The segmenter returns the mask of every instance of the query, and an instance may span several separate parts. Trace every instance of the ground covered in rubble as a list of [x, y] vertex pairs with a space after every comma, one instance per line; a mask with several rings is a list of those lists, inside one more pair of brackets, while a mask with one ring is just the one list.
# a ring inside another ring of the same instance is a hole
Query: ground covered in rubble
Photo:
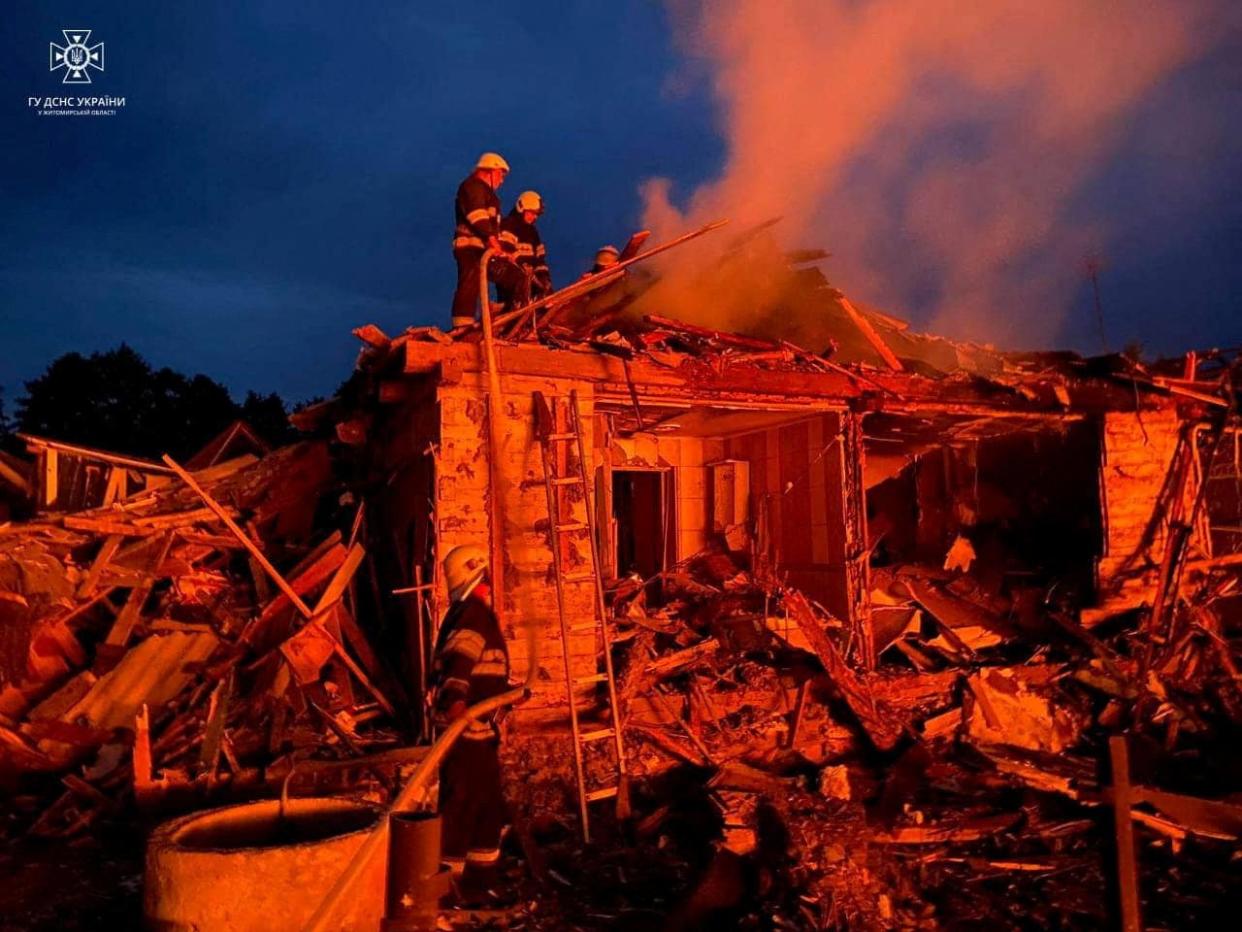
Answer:
[[[508, 717], [503, 752], [513, 827], [493, 913], [460, 924], [529, 929], [997, 929], [1109, 927], [1125, 895], [1138, 895], [1147, 929], [1211, 928], [1225, 925], [1242, 907], [1242, 685], [1237, 561], [1190, 560], [1171, 548], [1154, 602], [1087, 615], [1049, 586], [1001, 585], [970, 571], [970, 560], [871, 566], [873, 662], [867, 662], [854, 630], [726, 538], [667, 571], [608, 581], [618, 719], [626, 746], [626, 819], [604, 804], [591, 807], [589, 844], [578, 821], [572, 745], [562, 717]], [[193, 484], [170, 478], [101, 506], [0, 526], [0, 786], [4, 790], [2, 928], [127, 928], [138, 924], [142, 844], [146, 828], [173, 813], [244, 798], [341, 793], [389, 802], [420, 755], [410, 701], [387, 659], [401, 650], [379, 623], [385, 598], [368, 562], [365, 507], [339, 483], [325, 445], [313, 442], [196, 471]], [[599, 744], [584, 760], [590, 785], [607, 785], [614, 762]], [[1119, 823], [1134, 828], [1138, 867], [1132, 874], [1118, 861]]]

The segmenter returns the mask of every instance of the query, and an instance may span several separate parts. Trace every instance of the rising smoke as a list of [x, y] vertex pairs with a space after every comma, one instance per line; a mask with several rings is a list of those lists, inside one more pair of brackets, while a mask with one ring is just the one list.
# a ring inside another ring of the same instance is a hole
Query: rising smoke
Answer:
[[[929, 330], [1005, 345], [1047, 345], [1081, 281], [1081, 259], [1109, 237], [1106, 217], [1083, 216], [1074, 196], [1117, 151], [1138, 106], [1163, 79], [1205, 52], [1212, 40], [1208, 0], [669, 0], [673, 27], [691, 62], [707, 65], [720, 108], [728, 155], [722, 174], [675, 205], [669, 182], [657, 178], [644, 186], [645, 222], [660, 238], [718, 217], [731, 217], [731, 232], [775, 216], [784, 218], [773, 230], [785, 247], [822, 247], [834, 253], [825, 270], [834, 283], [858, 299], [914, 318]], [[732, 280], [705, 293], [701, 275], [693, 282], [669, 283], [661, 297], [679, 317], [724, 326], [744, 325], [757, 289]]]

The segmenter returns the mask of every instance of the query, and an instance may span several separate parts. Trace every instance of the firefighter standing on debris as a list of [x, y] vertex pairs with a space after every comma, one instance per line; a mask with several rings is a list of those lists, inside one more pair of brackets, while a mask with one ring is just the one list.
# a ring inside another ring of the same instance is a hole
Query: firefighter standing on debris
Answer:
[[[442, 727], [461, 716], [468, 707], [508, 690], [509, 662], [507, 646], [489, 601], [488, 558], [483, 547], [465, 545], [454, 548], [446, 557], [442, 566], [452, 603], [446, 615], [437, 640], [435, 655], [435, 716]], [[493, 715], [470, 722], [443, 762], [440, 773], [440, 809], [442, 816], [442, 858], [457, 879], [459, 896], [466, 901], [480, 898], [494, 881], [499, 858], [500, 837], [505, 821], [499, 762], [499, 732]]]
[[[480, 156], [472, 173], [458, 187], [455, 204], [456, 227], [453, 242], [453, 253], [457, 265], [458, 277], [452, 305], [452, 324], [454, 328], [474, 323], [480, 296], [480, 264], [484, 251], [490, 247], [499, 256], [504, 256], [500, 241], [500, 201], [496, 192], [503, 183], [509, 171], [508, 163], [498, 154], [489, 152]], [[525, 290], [527, 276], [508, 258], [497, 258], [489, 262], [488, 277], [510, 291], [521, 295]]]
[[[536, 191], [525, 191], [518, 197], [514, 207], [501, 223], [499, 237], [501, 245], [526, 275], [529, 283], [529, 300], [537, 300], [552, 291], [552, 283], [546, 257], [546, 250], [535, 222], [543, 214], [544, 206], [542, 197]], [[508, 307], [515, 307], [519, 302], [518, 297], [498, 284], [497, 290], [498, 296]]]
[[610, 244], [602, 247], [597, 251], [593, 266], [587, 275], [597, 274], [618, 264], [620, 255], [619, 250], [614, 246]]

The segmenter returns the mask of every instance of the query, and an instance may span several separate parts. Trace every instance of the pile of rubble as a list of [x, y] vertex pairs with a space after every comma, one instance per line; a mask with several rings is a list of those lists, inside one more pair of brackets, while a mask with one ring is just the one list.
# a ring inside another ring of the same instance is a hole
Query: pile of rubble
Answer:
[[7, 834], [72, 839], [101, 820], [127, 812], [135, 801], [147, 811], [162, 811], [288, 791], [290, 781], [298, 793], [391, 788], [394, 768], [412, 759], [403, 739], [407, 699], [357, 621], [381, 600], [358, 570], [364, 564], [365, 515], [335, 479], [326, 444], [308, 441], [262, 456], [244, 455], [188, 474], [181, 469], [105, 506], [0, 525], [0, 782], [8, 799]]
[[[1141, 611], [1086, 630], [1062, 605], [1015, 606], [961, 572], [877, 574], [875, 584], [892, 618], [874, 672], [854, 661], [846, 629], [803, 595], [748, 570], [746, 555], [720, 549], [650, 579], [613, 582], [619, 696], [628, 749], [633, 818], [586, 848], [548, 813], [573, 810], [566, 795], [540, 796], [539, 783], [560, 768], [558, 788], [569, 785], [566, 742], [521, 743], [509, 753], [516, 776], [514, 802], [552, 898], [530, 916], [535, 927], [638, 927], [660, 914], [676, 929], [728, 922], [779, 928], [931, 928], [962, 921], [1009, 927], [1018, 913], [1035, 927], [1107, 924], [1121, 888], [1145, 899], [1148, 924], [1172, 927], [1224, 917], [1233, 901], [1242, 821], [1242, 802], [1234, 794], [1242, 762], [1228, 738], [1242, 725], [1242, 680], [1235, 666], [1242, 639], [1232, 601], [1237, 578], [1223, 574], [1187, 581], [1177, 600], [1178, 637], [1151, 636]], [[1140, 841], [1137, 872], [1128, 877], [1117, 868], [1118, 813], [1125, 813]]]

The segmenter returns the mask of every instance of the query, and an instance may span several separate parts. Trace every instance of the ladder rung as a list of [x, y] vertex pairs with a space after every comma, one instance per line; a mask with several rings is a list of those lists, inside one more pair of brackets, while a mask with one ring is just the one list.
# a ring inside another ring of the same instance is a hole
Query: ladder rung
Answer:
[[579, 582], [592, 581], [596, 578], [594, 572], [584, 572], [586, 573], [567, 574], [562, 577], [563, 581], [570, 582]]
[[588, 802], [592, 802], [617, 796], [619, 787], [613, 786], [589, 792], [585, 794], [585, 798]]
[[607, 673], [598, 673], [596, 674], [575, 677], [575, 682], [579, 684], [600, 683], [607, 681]]
[[571, 524], [557, 525], [555, 527], [558, 533], [573, 532], [587, 530], [589, 526], [585, 523], [569, 523]]
[[598, 622], [593, 621], [589, 623], [583, 623], [573, 624], [568, 626], [569, 631], [574, 632], [593, 631], [597, 631], [599, 627]]
[[546, 436], [546, 441], [551, 442], [564, 442], [577, 439], [577, 435], [571, 432], [569, 433], [553, 433]]
[[556, 477], [552, 479], [552, 484], [555, 486], [570, 485], [578, 485], [582, 484], [582, 480], [580, 477], [573, 476], [569, 477]]
[[598, 740], [615, 735], [615, 728], [608, 727], [591, 731], [580, 733], [579, 738], [580, 742], [586, 742]]

